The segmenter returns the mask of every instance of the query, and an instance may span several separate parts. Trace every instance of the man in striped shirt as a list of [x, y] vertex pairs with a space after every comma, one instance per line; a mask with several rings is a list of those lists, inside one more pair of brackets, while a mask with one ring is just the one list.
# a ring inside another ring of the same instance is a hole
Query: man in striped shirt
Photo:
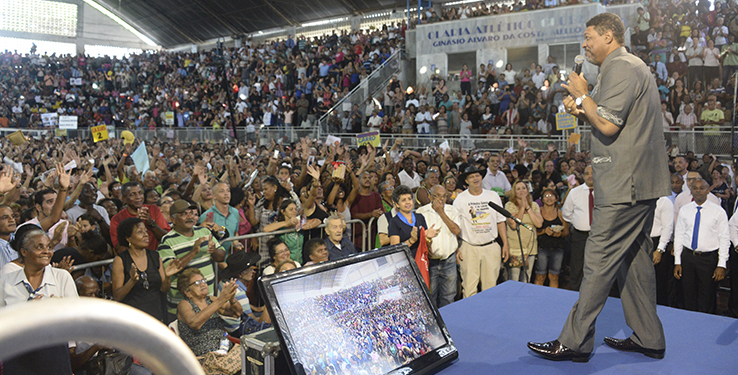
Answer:
[[[183, 200], [179, 200], [170, 207], [170, 216], [173, 221], [173, 227], [171, 231], [162, 237], [158, 250], [160, 256], [165, 266], [173, 259], [190, 258], [186, 268], [193, 267], [198, 268], [207, 282], [210, 295], [214, 294], [215, 276], [212, 262], [222, 262], [225, 258], [225, 250], [212, 236], [210, 230], [204, 227], [195, 226], [198, 216], [198, 207]], [[177, 287], [178, 279], [172, 278], [171, 286], [167, 295], [167, 305], [170, 321], [176, 319], [176, 308], [179, 302], [184, 299]]]

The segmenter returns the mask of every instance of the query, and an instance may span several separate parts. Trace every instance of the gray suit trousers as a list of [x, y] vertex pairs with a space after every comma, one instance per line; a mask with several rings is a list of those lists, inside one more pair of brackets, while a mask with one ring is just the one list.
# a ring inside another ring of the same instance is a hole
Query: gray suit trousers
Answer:
[[604, 307], [613, 283], [617, 278], [626, 323], [633, 331], [631, 338], [635, 343], [649, 349], [665, 349], [665, 341], [662, 324], [656, 313], [656, 292], [655, 273], [651, 258], [653, 249], [650, 233], [653, 222], [656, 199], [629, 204], [596, 205], [593, 212], [593, 222], [585, 250], [583, 278], [579, 294], [579, 299], [572, 309], [558, 339], [563, 345], [577, 352], [588, 353], [593, 351], [596, 318]]

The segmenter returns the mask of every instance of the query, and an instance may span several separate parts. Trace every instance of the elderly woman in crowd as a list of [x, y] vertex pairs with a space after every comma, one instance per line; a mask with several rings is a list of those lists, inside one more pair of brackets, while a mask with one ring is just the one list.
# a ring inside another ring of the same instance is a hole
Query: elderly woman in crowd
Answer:
[[[531, 231], [526, 228], [518, 228], [518, 224], [511, 219], [507, 219], [508, 231], [507, 231], [510, 256], [509, 264], [510, 266], [510, 279], [517, 281], [530, 281], [530, 279], [538, 249], [537, 238], [536, 233]], [[512, 186], [510, 201], [506, 203], [505, 208], [514, 216], [524, 223], [540, 229], [543, 221], [541, 215], [539, 206], [533, 202], [527, 181], [521, 180], [517, 180]], [[524, 268], [527, 275], [525, 279], [521, 278], [521, 269]]]
[[177, 306], [178, 327], [181, 338], [200, 359], [207, 374], [234, 374], [241, 370], [240, 346], [236, 345], [225, 355], [220, 355], [213, 353], [220, 349], [221, 341], [224, 337], [226, 324], [219, 314], [231, 317], [240, 317], [243, 312], [242, 306], [236, 298], [237, 285], [234, 280], [225, 282], [218, 297], [210, 296], [206, 279], [197, 268], [186, 268], [178, 277], [178, 288], [185, 297]]
[[[77, 298], [78, 296], [74, 280], [67, 270], [52, 268], [51, 259], [53, 254], [47, 234], [40, 228], [32, 224], [28, 224], [18, 230], [11, 245], [23, 259], [23, 268], [3, 274], [0, 278], [0, 311], [6, 306], [38, 300], [52, 298]], [[70, 358], [67, 345], [55, 345], [21, 355], [4, 362], [4, 374], [72, 374]]]
[[184, 258], [172, 260], [165, 268], [158, 252], [146, 249], [149, 239], [147, 228], [142, 220], [138, 218], [129, 218], [122, 221], [117, 228], [119, 243], [128, 249], [116, 255], [113, 262], [112, 271], [113, 296], [115, 300], [139, 309], [151, 315], [162, 322], [165, 322], [166, 314], [164, 303], [164, 297], [170, 286], [170, 277], [183, 269], [196, 254], [191, 252]]

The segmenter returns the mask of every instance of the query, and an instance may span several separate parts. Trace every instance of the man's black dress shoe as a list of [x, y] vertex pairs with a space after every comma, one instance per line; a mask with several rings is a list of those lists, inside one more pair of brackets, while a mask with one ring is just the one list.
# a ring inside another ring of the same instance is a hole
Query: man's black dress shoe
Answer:
[[590, 358], [590, 353], [581, 353], [573, 351], [562, 344], [557, 340], [543, 343], [537, 343], [529, 342], [527, 345], [531, 350], [547, 359], [558, 361], [572, 360], [574, 362], [588, 362]]
[[665, 349], [649, 349], [638, 345], [629, 338], [625, 339], [618, 339], [610, 337], [605, 337], [604, 342], [609, 346], [613, 348], [621, 351], [638, 352], [643, 354], [646, 356], [657, 359], [663, 359], [665, 355]]

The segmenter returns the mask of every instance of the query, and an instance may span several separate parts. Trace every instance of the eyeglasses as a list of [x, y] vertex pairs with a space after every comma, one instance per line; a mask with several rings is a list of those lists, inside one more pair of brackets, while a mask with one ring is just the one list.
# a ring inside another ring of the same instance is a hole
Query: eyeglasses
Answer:
[[200, 279], [190, 284], [190, 287], [195, 286], [199, 286], [208, 282], [204, 279]]

